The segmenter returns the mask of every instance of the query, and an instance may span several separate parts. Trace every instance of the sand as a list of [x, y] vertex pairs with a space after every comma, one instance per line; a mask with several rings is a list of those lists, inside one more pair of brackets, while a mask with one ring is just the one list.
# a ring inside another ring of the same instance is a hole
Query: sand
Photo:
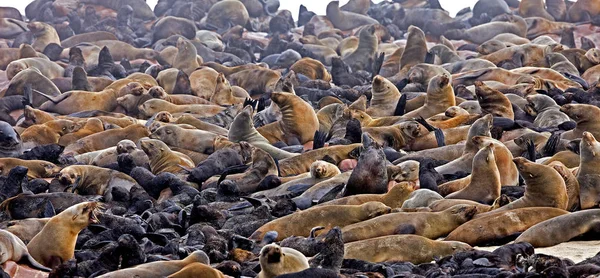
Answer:
[[[594, 256], [600, 252], [600, 240], [595, 241], [578, 241], [566, 242], [552, 247], [540, 248], [535, 248], [535, 252], [537, 253], [555, 256], [561, 258], [567, 258], [571, 260], [576, 263], [586, 259]], [[475, 247], [476, 249], [488, 251], [492, 251], [502, 246], [492, 246], [488, 247]]]

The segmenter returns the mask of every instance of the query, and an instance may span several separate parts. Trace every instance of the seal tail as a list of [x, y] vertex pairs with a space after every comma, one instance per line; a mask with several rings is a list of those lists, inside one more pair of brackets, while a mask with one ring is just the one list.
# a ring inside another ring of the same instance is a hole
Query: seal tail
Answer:
[[29, 254], [27, 254], [25, 258], [27, 260], [23, 262], [25, 262], [30, 266], [37, 269], [48, 272], [52, 271], [52, 269], [44, 266], [38, 262]]
[[397, 104], [394, 112], [394, 116], [402, 116], [405, 114], [405, 110], [407, 102], [407, 96], [406, 94], [402, 94]]

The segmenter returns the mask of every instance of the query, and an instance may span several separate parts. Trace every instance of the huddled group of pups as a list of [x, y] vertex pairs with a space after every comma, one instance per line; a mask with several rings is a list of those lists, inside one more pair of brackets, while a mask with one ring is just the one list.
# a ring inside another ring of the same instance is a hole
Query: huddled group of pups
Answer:
[[[328, 3], [325, 16], [300, 7], [297, 20], [275, 0], [160, 0], [153, 9], [143, 0], [33, 0], [22, 14], [14, 8], [0, 7], [0, 259], [3, 277], [324, 277], [595, 277], [600, 274], [600, 254], [580, 262], [537, 253], [534, 248], [553, 246], [573, 240], [596, 239], [600, 226], [600, 72], [600, 0], [483, 0], [451, 17], [436, 0], [351, 1]], [[492, 253], [473, 248], [499, 244]]]

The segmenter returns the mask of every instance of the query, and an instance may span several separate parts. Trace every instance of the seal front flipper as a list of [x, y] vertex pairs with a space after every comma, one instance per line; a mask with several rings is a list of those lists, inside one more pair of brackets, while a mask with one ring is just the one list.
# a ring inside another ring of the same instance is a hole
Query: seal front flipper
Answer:
[[55, 209], [52, 203], [48, 200], [47, 199], [43, 214], [43, 218], [47, 218], [52, 217], [56, 215]]
[[373, 63], [372, 68], [372, 74], [371, 79], [375, 78], [376, 75], [379, 75], [381, 68], [382, 68], [385, 56], [385, 52], [381, 52], [376, 58]]
[[92, 88], [88, 80], [86, 71], [82, 68], [82, 67], [78, 66], [73, 69], [72, 82], [72, 90], [77, 90], [92, 91]]
[[311, 184], [296, 184], [291, 186], [286, 190], [291, 193], [289, 194], [285, 194], [292, 196], [289, 198], [292, 198], [298, 196], [307, 190], [313, 185]]
[[403, 94], [398, 101], [396, 108], [394, 112], [394, 116], [402, 116], [404, 115], [407, 101], [407, 95], [405, 94]]
[[318, 131], [315, 131], [313, 142], [313, 150], [316, 150], [324, 147], [325, 145], [325, 141], [328, 135], [327, 133], [316, 130]]
[[537, 161], [536, 160], [536, 153], [535, 144], [533, 140], [529, 139], [526, 144], [527, 145], [528, 159], [533, 162]]
[[342, 184], [337, 185], [333, 188], [316, 202], [316, 204], [320, 204], [336, 199], [339, 193], [343, 191], [346, 185], [345, 183], [340, 183]]
[[543, 149], [543, 155], [546, 156], [552, 156], [557, 153], [558, 143], [559, 145], [560, 139], [560, 133], [555, 132], [549, 137]]
[[442, 147], [446, 145], [445, 142], [445, 136], [442, 130], [441, 129], [437, 129], [433, 132], [435, 133], [436, 140], [438, 147]]
[[394, 234], [416, 234], [416, 229], [414, 225], [410, 224], [401, 224], [397, 226], [394, 232]]

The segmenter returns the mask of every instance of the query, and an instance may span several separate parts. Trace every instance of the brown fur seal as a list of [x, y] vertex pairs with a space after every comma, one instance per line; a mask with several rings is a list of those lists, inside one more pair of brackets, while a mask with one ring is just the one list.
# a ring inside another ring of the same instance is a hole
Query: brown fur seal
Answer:
[[557, 126], [562, 123], [570, 120], [569, 116], [564, 113], [560, 111], [560, 108], [552, 98], [548, 96], [540, 94], [530, 95], [526, 97], [528, 103], [525, 110], [531, 115], [536, 117], [533, 124], [538, 127], [553, 127]]
[[225, 278], [224, 274], [220, 271], [211, 267], [211, 266], [201, 263], [191, 263], [183, 268], [179, 271], [167, 277], [170, 278], [191, 278], [201, 276], [199, 277], [212, 278]]
[[78, 140], [72, 144], [68, 145], [63, 152], [63, 155], [74, 154], [80, 154], [93, 151], [105, 149], [117, 145], [122, 140], [128, 139], [135, 142], [141, 138], [147, 137], [150, 133], [145, 126], [138, 124], [134, 124], [121, 129], [112, 129], [90, 135]]
[[401, 96], [401, 95], [396, 86], [391, 82], [387, 79], [378, 75], [373, 78], [372, 89], [372, 98], [370, 102], [370, 105], [366, 112], [372, 117], [376, 117], [393, 116], [397, 103]]
[[448, 108], [456, 105], [455, 97], [450, 76], [443, 74], [444, 75], [439, 75], [431, 79], [428, 86], [427, 95], [424, 106], [418, 108], [405, 114], [403, 118], [407, 119], [410, 118], [417, 118], [419, 117], [428, 118], [437, 114], [445, 112]]
[[275, 244], [270, 244], [263, 247], [260, 252], [259, 260], [261, 268], [261, 272], [258, 274], [258, 278], [274, 278], [284, 274], [298, 272], [303, 270], [309, 268], [308, 259], [300, 252], [294, 249], [285, 247], [281, 247]]
[[308, 151], [296, 156], [279, 161], [281, 176], [291, 176], [309, 172], [311, 164], [315, 161], [321, 159], [326, 155], [332, 158], [336, 163], [340, 163], [343, 159], [358, 158], [356, 150], [362, 146], [361, 144], [352, 144], [348, 145], [329, 146], [315, 150]]
[[350, 196], [345, 197], [333, 200], [319, 205], [319, 206], [338, 205], [359, 205], [363, 204], [367, 202], [375, 201], [383, 203], [393, 209], [401, 207], [403, 203], [416, 188], [414, 182], [402, 182], [392, 187], [387, 193], [383, 194], [361, 194]]
[[561, 209], [544, 207], [531, 207], [529, 208], [521, 208], [509, 210], [487, 216], [474, 219], [462, 225], [449, 234], [445, 239], [449, 241], [459, 241], [464, 242], [473, 246], [479, 246], [506, 241], [507, 238], [524, 231], [536, 224], [541, 222], [561, 215], [568, 214], [568, 212]]
[[422, 236], [431, 239], [435, 239], [445, 236], [464, 223], [470, 220], [476, 212], [476, 207], [471, 205], [457, 205], [441, 212], [417, 212], [413, 213], [399, 212], [384, 215], [361, 222], [347, 226], [342, 229], [343, 239], [345, 243], [398, 234], [413, 234]]
[[199, 66], [203, 63], [202, 58], [198, 58], [197, 51], [196, 47], [188, 40], [180, 37], [177, 41], [176, 45], [178, 50], [177, 54], [174, 59], [173, 63], [173, 67], [183, 71], [188, 75], [195, 71]]
[[495, 18], [493, 21], [470, 28], [466, 30], [457, 30], [457, 29], [445, 31], [444, 36], [452, 40], [465, 40], [477, 44], [481, 44], [493, 38], [497, 35], [504, 33], [511, 33], [526, 38], [528, 26], [523, 18], [513, 15], [502, 15]]
[[213, 141], [217, 135], [211, 132], [201, 130], [185, 129], [176, 125], [167, 125], [159, 128], [150, 134], [149, 138], [159, 140], [171, 147], [181, 148], [197, 152], [209, 154], [213, 152]]
[[568, 199], [565, 183], [563, 179], [559, 173], [549, 166], [533, 163], [522, 157], [518, 157], [513, 160], [517, 167], [521, 176], [525, 179], [526, 187], [524, 196], [513, 202], [491, 212], [492, 213], [520, 208], [531, 207], [554, 207], [563, 210], [567, 209]]
[[502, 117], [514, 120], [514, 114], [510, 100], [503, 94], [499, 91], [493, 89], [489, 87], [484, 83], [480, 81], [475, 81], [475, 90], [477, 97], [478, 101], [483, 112], [490, 114], [496, 117]]
[[150, 160], [150, 170], [156, 175], [164, 172], [177, 173], [182, 172], [182, 167], [191, 168], [195, 168], [195, 165], [191, 159], [185, 155], [172, 151], [166, 144], [159, 140], [153, 139], [142, 139], [139, 143], [141, 148], [148, 156]]
[[[415, 26], [408, 26], [408, 32], [407, 43], [403, 53], [400, 59], [400, 76], [403, 72], [407, 72], [413, 66], [424, 62], [428, 52], [427, 47], [427, 41], [424, 32], [419, 28]], [[401, 76], [402, 79], [406, 76]]]
[[357, 47], [353, 52], [342, 58], [343, 61], [354, 71], [370, 69], [374, 62], [376, 53], [378, 50], [378, 39], [375, 33], [376, 29], [376, 25], [369, 25], [359, 31], [359, 43]]
[[336, 226], [342, 227], [388, 213], [392, 210], [381, 202], [368, 202], [361, 205], [320, 206], [308, 209], [303, 211], [299, 211], [287, 216], [285, 216], [269, 222], [258, 229], [250, 236], [250, 239], [261, 240], [268, 231], [278, 231], [277, 241], [282, 240], [290, 236], [303, 236], [308, 237], [312, 227], [322, 226], [326, 228], [320, 232], [325, 233]]
[[367, 0], [350, 0], [349, 2], [344, 5], [340, 8], [343, 11], [353, 12], [354, 13], [366, 15], [368, 10], [369, 10], [371, 1]]
[[433, 202], [428, 206], [432, 212], [438, 212], [443, 211], [452, 207], [453, 206], [460, 204], [470, 205], [475, 206], [476, 210], [476, 214], [484, 213], [490, 211], [492, 208], [492, 206], [484, 205], [480, 203], [474, 201], [458, 199], [444, 199], [438, 200]]
[[172, 114], [181, 113], [186, 113], [193, 114], [199, 117], [211, 117], [226, 109], [216, 105], [203, 104], [199, 104], [177, 105], [161, 99], [150, 99], [143, 103], [139, 108], [140, 113], [146, 117], [150, 117], [157, 113], [164, 111], [168, 112]]
[[123, 173], [113, 170], [90, 165], [70, 165], [61, 170], [58, 178], [61, 183], [65, 185], [74, 185], [72, 191], [82, 195], [97, 195], [104, 196], [106, 201], [111, 201], [112, 197], [111, 192], [114, 187], [122, 188], [129, 192], [137, 183], [133, 178]]
[[213, 94], [215, 90], [218, 73], [217, 71], [209, 67], [203, 67], [191, 73], [189, 77], [190, 81], [190, 85], [192, 90], [192, 93], [196, 96], [209, 100]]
[[486, 204], [492, 204], [500, 195], [501, 184], [500, 173], [497, 168], [492, 144], [484, 147], [478, 151], [473, 160], [473, 167], [470, 182], [464, 189], [445, 196], [449, 199], [464, 199], [471, 200]]
[[543, 0], [521, 0], [519, 6], [519, 14], [524, 17], [541, 17], [550, 20], [555, 21], [554, 17], [547, 12], [545, 8], [545, 4]]
[[0, 158], [0, 172], [3, 176], [7, 176], [12, 168], [19, 166], [23, 166], [28, 168], [27, 176], [31, 179], [44, 178], [50, 178], [57, 174], [60, 170], [60, 168], [54, 164], [46, 161], [40, 160], [24, 160], [16, 158]]
[[3, 38], [12, 38], [16, 37], [22, 33], [27, 32], [28, 30], [27, 25], [28, 24], [24, 22], [19, 20], [8, 18], [1, 18], [0, 21], [0, 34], [1, 34]]
[[594, 135], [588, 132], [584, 132], [580, 145], [580, 162], [577, 174], [577, 178], [580, 188], [580, 204], [582, 209], [586, 209], [596, 207], [600, 204], [599, 192], [600, 184], [598, 181], [599, 173], [598, 168], [600, 161], [598, 154], [600, 151], [600, 144], [596, 139]]
[[376, 20], [365, 15], [353, 13], [353, 12], [342, 11], [339, 6], [339, 1], [332, 1], [327, 5], [326, 12], [326, 17], [330, 20], [334, 27], [339, 29], [343, 31], [350, 30], [361, 26], [378, 23]]
[[4, 264], [5, 262], [10, 261], [18, 262], [22, 260], [26, 260], [29, 265], [38, 269], [46, 271], [51, 271], [51, 269], [44, 266], [39, 263], [30, 255], [24, 242], [16, 236], [10, 232], [5, 230], [0, 230], [0, 263]]
[[238, 25], [245, 26], [249, 19], [249, 15], [247, 10], [245, 6], [240, 1], [230, 0], [226, 0], [217, 3], [213, 5], [208, 11], [206, 18], [206, 23], [209, 23], [219, 28], [229, 29], [230, 27]]
[[280, 72], [265, 68], [258, 67], [253, 69], [248, 69], [231, 74], [228, 78], [232, 85], [241, 87], [247, 91], [251, 95], [255, 95], [265, 93], [273, 92], [275, 89], [278, 81], [280, 80], [281, 76]]
[[32, 43], [32, 47], [39, 52], [43, 52], [46, 46], [51, 43], [54, 43], [60, 46], [61, 42], [59, 37], [55, 29], [51, 25], [41, 22], [32, 22], [28, 24], [28, 27], [33, 34], [34, 38], [34, 42]]
[[96, 217], [97, 209], [100, 208], [100, 204], [96, 202], [85, 202], [70, 207], [57, 215], [51, 218], [41, 231], [35, 236], [27, 246], [32, 257], [43, 265], [49, 267], [55, 267], [73, 258], [78, 233], [85, 228], [91, 223], [98, 222]]
[[97, 110], [110, 112], [115, 110], [118, 106], [117, 99], [119, 96], [118, 92], [112, 89], [106, 89], [101, 92], [75, 91], [70, 91], [56, 97], [48, 97], [49, 100], [40, 106], [40, 109], [48, 112], [57, 113], [62, 115], [66, 115], [83, 111]]
[[42, 230], [43, 226], [51, 219], [49, 218], [29, 218], [25, 219], [19, 220], [14, 220], [6, 222], [6, 226], [5, 230], [13, 234], [26, 243], [30, 242], [33, 237]]
[[344, 248], [345, 252], [344, 259], [354, 259], [366, 261], [374, 263], [384, 262], [401, 261], [410, 262], [416, 264], [429, 263], [437, 256], [445, 257], [457, 252], [466, 251], [472, 249], [469, 245], [461, 242], [448, 242], [432, 240], [418, 235], [394, 235], [381, 237], [345, 244]]
[[600, 108], [593, 105], [585, 104], [566, 104], [561, 107], [560, 111], [566, 114], [577, 123], [576, 128], [565, 132], [561, 134], [561, 139], [570, 140], [581, 138], [586, 131], [590, 133], [595, 137], [600, 137]]
[[108, 278], [119, 278], [142, 277], [151, 277], [155, 276], [160, 277], [165, 277], [179, 271], [188, 265], [195, 263], [202, 263], [207, 265], [210, 264], [208, 256], [203, 251], [199, 250], [193, 252], [182, 260], [158, 261], [141, 264], [134, 267], [122, 269], [107, 273], [97, 277]]
[[589, 209], [591, 210], [580, 211], [555, 217], [539, 223], [531, 227], [522, 233], [514, 242], [529, 242], [534, 248], [543, 247], [548, 247], [556, 245], [586, 234], [587, 233], [595, 233], [599, 227], [600, 209]]
[[313, 80], [318, 79], [323, 80], [327, 82], [331, 82], [331, 76], [325, 67], [320, 61], [307, 57], [306, 57], [299, 60], [290, 67], [290, 70], [294, 71], [297, 74], [302, 74]]
[[549, 14], [557, 21], [565, 21], [567, 16], [567, 7], [566, 3], [562, 0], [546, 0], [546, 9]]
[[600, 6], [597, 1], [593, 0], [580, 0], [574, 3], [568, 10], [568, 17], [567, 19], [571, 22], [581, 22], [587, 20], [589, 20], [596, 15], [600, 14]]
[[[222, 73], [219, 73], [216, 80], [216, 85], [214, 93], [210, 98], [210, 102], [220, 105], [233, 105], [243, 103], [246, 98], [244, 97], [238, 97], [234, 95], [233, 87], [231, 86], [229, 82]], [[251, 97], [247, 93], [246, 92], [247, 98]]]
[[290, 153], [273, 146], [272, 144], [255, 129], [252, 119], [252, 106], [246, 106], [234, 119], [229, 129], [228, 139], [234, 142], [246, 141], [254, 146], [267, 152], [275, 159], [279, 160], [296, 156], [297, 154]]
[[267, 139], [271, 143], [282, 141], [288, 144], [304, 144], [313, 140], [314, 134], [318, 129], [318, 120], [316, 114], [310, 104], [306, 102], [299, 97], [291, 93], [273, 92], [270, 99], [279, 106], [282, 114], [282, 120], [268, 124], [257, 129], [257, 131]]
[[20, 72], [29, 68], [35, 68], [47, 78], [52, 79], [56, 78], [63, 77], [64, 73], [64, 69], [57, 64], [47, 59], [43, 58], [34, 57], [32, 58], [26, 58], [15, 60], [8, 64], [6, 71], [7, 79], [11, 80]]
[[91, 118], [84, 122], [83, 126], [76, 131], [65, 135], [61, 136], [58, 142], [59, 145], [63, 146], [67, 146], [71, 144], [80, 139], [92, 134], [104, 131], [104, 127], [103, 122], [99, 119], [95, 118]]
[[568, 200], [567, 211], [574, 211], [580, 207], [580, 186], [576, 176], [572, 173], [570, 169], [568, 168], [562, 163], [558, 161], [555, 161], [548, 164], [550, 166], [560, 174], [565, 182], [568, 198], [569, 202]]
[[77, 131], [82, 125], [69, 120], [53, 120], [40, 124], [31, 126], [24, 130], [21, 134], [21, 139], [23, 143], [31, 142], [35, 147], [38, 145], [55, 144], [59, 142], [61, 136]]

